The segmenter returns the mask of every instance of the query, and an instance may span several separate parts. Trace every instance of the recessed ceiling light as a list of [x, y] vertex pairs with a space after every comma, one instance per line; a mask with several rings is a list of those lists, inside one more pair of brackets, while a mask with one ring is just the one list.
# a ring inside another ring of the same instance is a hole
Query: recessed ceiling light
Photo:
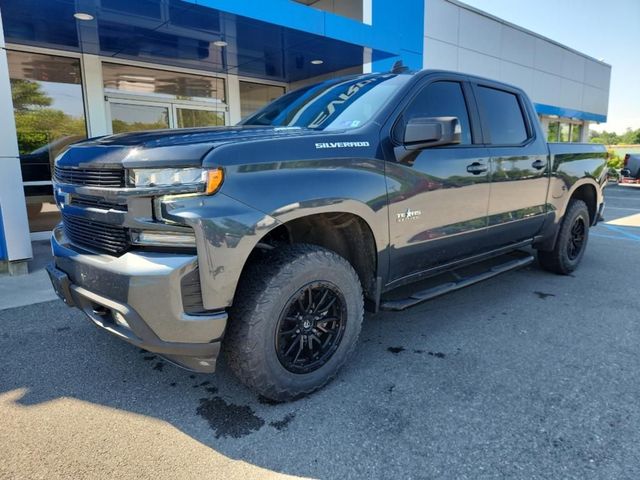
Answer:
[[320, 59], [314, 59], [313, 61], [312, 59], [310, 63], [314, 65], [320, 65], [324, 63], [324, 61]]
[[94, 19], [94, 16], [91, 15], [87, 13], [80, 12], [76, 12], [73, 16], [78, 20], [85, 21], [89, 21]]
[[213, 45], [220, 47], [224, 47], [228, 45], [228, 42], [222, 40], [218, 40], [213, 42]]

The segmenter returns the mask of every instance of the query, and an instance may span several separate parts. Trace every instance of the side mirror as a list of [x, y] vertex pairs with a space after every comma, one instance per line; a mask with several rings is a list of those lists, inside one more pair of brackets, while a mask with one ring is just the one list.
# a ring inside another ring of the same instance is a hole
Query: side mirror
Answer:
[[459, 144], [461, 136], [461, 129], [459, 121], [457, 117], [417, 117], [409, 120], [405, 127], [403, 143], [406, 148], [412, 150], [444, 145], [455, 144]]

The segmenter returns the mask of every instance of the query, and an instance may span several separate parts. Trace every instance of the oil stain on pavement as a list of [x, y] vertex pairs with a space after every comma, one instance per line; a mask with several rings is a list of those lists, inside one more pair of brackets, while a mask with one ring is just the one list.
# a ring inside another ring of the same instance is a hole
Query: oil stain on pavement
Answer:
[[252, 408], [246, 405], [237, 405], [228, 403], [223, 399], [215, 396], [211, 398], [204, 398], [200, 399], [200, 404], [197, 409], [197, 414], [204, 418], [215, 432], [216, 438], [225, 437], [240, 438], [258, 430], [264, 426], [265, 421], [256, 415]]

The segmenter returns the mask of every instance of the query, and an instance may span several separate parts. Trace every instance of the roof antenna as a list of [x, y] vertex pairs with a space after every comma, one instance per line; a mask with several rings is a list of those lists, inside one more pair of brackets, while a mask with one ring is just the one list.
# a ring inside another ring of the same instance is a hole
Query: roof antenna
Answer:
[[391, 72], [392, 73], [396, 74], [405, 73], [409, 71], [409, 69], [406, 65], [405, 67], [401, 59], [395, 62], [392, 67]]

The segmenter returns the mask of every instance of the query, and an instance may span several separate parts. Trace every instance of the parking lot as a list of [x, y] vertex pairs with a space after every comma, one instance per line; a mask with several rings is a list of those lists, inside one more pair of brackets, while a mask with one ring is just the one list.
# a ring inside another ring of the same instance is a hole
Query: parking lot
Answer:
[[640, 478], [640, 220], [640, 188], [611, 186], [607, 190], [606, 223], [593, 229], [583, 264], [572, 276], [562, 277], [543, 272], [535, 265], [425, 303], [403, 313], [368, 314], [354, 359], [326, 389], [288, 405], [265, 402], [240, 385], [222, 362], [216, 375], [194, 375], [96, 329], [79, 312], [54, 301], [0, 311], [0, 478], [264, 478], [285, 475], [318, 478]]

